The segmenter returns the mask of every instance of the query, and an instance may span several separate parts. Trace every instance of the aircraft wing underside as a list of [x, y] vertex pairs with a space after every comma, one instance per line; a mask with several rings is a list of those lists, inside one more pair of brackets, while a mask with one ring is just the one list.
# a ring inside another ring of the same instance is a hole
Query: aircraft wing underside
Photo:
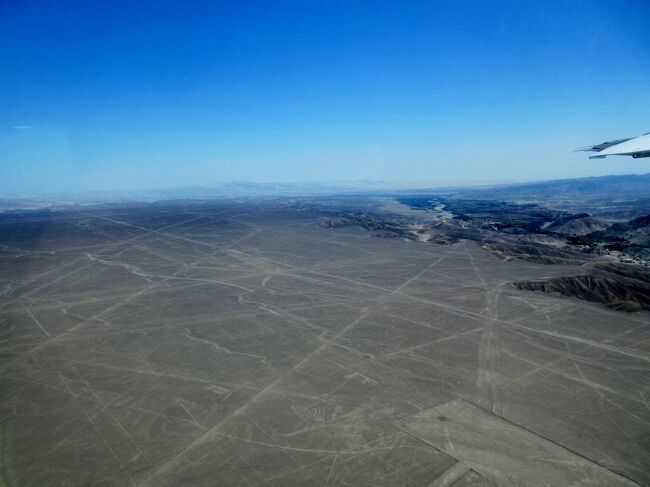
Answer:
[[589, 157], [591, 159], [597, 159], [604, 158], [611, 155], [618, 155], [631, 156], [635, 158], [650, 157], [650, 133], [638, 137], [615, 140], [581, 148], [580, 151], [595, 152], [598, 154]]

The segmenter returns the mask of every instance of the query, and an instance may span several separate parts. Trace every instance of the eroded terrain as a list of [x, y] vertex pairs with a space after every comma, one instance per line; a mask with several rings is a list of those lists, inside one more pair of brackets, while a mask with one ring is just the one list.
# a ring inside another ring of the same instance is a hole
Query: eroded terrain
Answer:
[[[374, 207], [358, 207], [343, 204], [336, 210], [330, 209], [330, 216], [319, 223], [323, 228], [338, 228], [350, 225], [357, 225], [372, 232], [377, 237], [402, 239], [446, 245], [471, 240], [505, 260], [515, 259], [544, 264], [571, 264], [579, 267], [574, 275], [564, 275], [560, 278], [513, 282], [513, 285], [521, 289], [558, 293], [604, 304], [613, 309], [628, 311], [650, 310], [650, 214], [627, 221], [624, 217], [645, 209], [643, 201], [630, 201], [617, 220], [599, 220], [586, 213], [574, 213], [564, 210], [554, 210], [532, 203], [516, 203], [492, 200], [450, 199], [431, 195], [394, 198], [377, 198], [378, 202]], [[595, 205], [596, 212], [608, 204]]]
[[[153, 204], [4, 214], [0, 221], [1, 472], [3, 485], [202, 486], [373, 485], [377, 486], [564, 485], [650, 485], [650, 312], [625, 313], [572, 297], [521, 290], [510, 284], [584, 275], [584, 254], [567, 249], [550, 264], [543, 259], [507, 258], [507, 249], [489, 248], [508, 240], [488, 241], [469, 238], [475, 230], [446, 215], [413, 230], [414, 238], [396, 237], [391, 218], [352, 224], [343, 214], [366, 215], [377, 203], [359, 200], [345, 202], [357, 210], [343, 211], [339, 203], [270, 199], [258, 201]], [[441, 226], [447, 229], [423, 239], [416, 236]]]

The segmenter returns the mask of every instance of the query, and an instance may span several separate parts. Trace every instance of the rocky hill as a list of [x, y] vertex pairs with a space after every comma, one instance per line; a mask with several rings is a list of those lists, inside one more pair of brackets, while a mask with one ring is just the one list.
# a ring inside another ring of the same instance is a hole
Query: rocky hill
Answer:
[[594, 218], [589, 213], [580, 213], [577, 214], [562, 216], [554, 221], [549, 225], [544, 228], [547, 231], [563, 235], [586, 235], [597, 231], [601, 231], [607, 228], [608, 225]]
[[585, 265], [585, 274], [540, 280], [512, 283], [514, 287], [525, 290], [555, 293], [601, 303], [613, 309], [627, 311], [650, 310], [650, 269], [640, 266], [615, 263], [595, 263]]

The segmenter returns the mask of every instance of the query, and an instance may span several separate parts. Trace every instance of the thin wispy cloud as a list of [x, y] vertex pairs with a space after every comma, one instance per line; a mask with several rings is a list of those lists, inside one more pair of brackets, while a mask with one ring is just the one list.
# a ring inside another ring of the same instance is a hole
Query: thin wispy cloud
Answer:
[[14, 128], [12, 129], [17, 130], [28, 130], [32, 129], [32, 126], [26, 125], [17, 125], [12, 127]]

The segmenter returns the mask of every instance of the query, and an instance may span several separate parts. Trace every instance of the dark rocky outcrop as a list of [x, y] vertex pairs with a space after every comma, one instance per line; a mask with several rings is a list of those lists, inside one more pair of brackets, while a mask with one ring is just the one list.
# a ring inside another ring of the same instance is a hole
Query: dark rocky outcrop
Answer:
[[563, 216], [557, 219], [545, 228], [545, 230], [551, 232], [563, 235], [575, 235], [580, 236], [589, 234], [597, 231], [601, 231], [607, 228], [606, 224], [594, 218], [589, 213], [580, 213], [576, 214]]
[[650, 269], [635, 265], [628, 265], [616, 263], [600, 263], [585, 266], [585, 274], [530, 281], [511, 283], [518, 289], [551, 293], [557, 293], [589, 301], [602, 303], [612, 309], [626, 311], [650, 310]]

